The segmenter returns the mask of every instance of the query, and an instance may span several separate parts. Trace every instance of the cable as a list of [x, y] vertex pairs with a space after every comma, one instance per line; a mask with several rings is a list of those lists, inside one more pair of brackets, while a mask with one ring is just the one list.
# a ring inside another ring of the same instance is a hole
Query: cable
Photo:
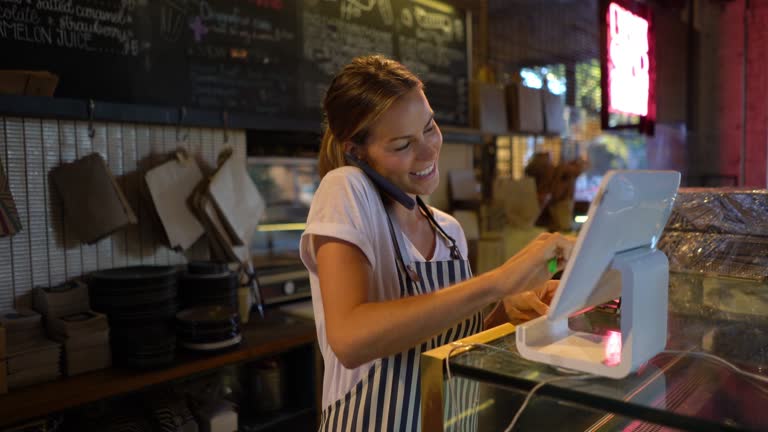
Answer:
[[660, 353], [663, 354], [677, 354], [698, 356], [701, 357], [718, 362], [726, 366], [735, 372], [745, 376], [764, 383], [768, 383], [768, 377], [749, 372], [739, 367], [716, 355], [704, 352], [698, 351], [674, 350], [665, 350]]
[[452, 376], [450, 368], [450, 358], [456, 350], [464, 348], [468, 350], [471, 348], [471, 345], [460, 343], [455, 342], [451, 344], [454, 345], [449, 351], [445, 359], [445, 365], [447, 378], [446, 381], [446, 391], [448, 394], [448, 398], [453, 406], [456, 407], [458, 406], [458, 402], [455, 397], [451, 389]]
[[510, 423], [507, 427], [504, 432], [511, 432], [535, 393], [537, 391], [544, 386], [558, 381], [573, 380], [582, 380], [594, 378], [599, 378], [597, 375], [586, 375], [564, 376], [559, 376], [544, 380], [537, 384], [531, 389]]
[[450, 367], [450, 358], [453, 356], [454, 352], [460, 349], [465, 349], [464, 353], [474, 347], [483, 347], [488, 349], [517, 357], [521, 357], [518, 353], [491, 345], [479, 343], [472, 343], [452, 342], [452, 347], [449, 351], [445, 359], [446, 377], [446, 390], [448, 398], [455, 410], [458, 406], [458, 401], [454, 393], [451, 388], [452, 379], [452, 375]]
[[[491, 345], [479, 343], [471, 343], [467, 344], [458, 342], [454, 342], [445, 359], [446, 377], [446, 390], [448, 394], [448, 398], [451, 402], [454, 408], [458, 407], [458, 403], [455, 393], [451, 390], [452, 376], [450, 368], [450, 359], [456, 350], [465, 349], [465, 352], [472, 348], [481, 347], [517, 357], [522, 358], [519, 353]], [[509, 425], [504, 432], [510, 432], [518, 420], [525, 408], [532, 398], [535, 392], [545, 385], [558, 381], [596, 378], [599, 376], [591, 375], [577, 375], [573, 376], [562, 376], [550, 378], [539, 383], [530, 390], [526, 398]]]

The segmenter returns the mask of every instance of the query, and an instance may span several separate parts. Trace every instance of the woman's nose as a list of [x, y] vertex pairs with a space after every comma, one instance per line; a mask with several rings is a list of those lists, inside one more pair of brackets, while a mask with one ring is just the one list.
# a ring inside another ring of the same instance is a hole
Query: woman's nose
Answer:
[[426, 136], [420, 143], [419, 155], [419, 159], [425, 160], [429, 160], [434, 159], [439, 149], [439, 143], [436, 137], [430, 136]]

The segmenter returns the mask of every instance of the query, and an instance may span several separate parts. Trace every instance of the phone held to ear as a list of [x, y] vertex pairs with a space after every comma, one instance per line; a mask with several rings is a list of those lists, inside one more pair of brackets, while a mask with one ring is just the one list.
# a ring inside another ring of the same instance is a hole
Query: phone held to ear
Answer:
[[371, 166], [349, 153], [345, 153], [345, 155], [347, 162], [361, 169], [373, 182], [382, 191], [394, 200], [410, 210], [412, 210], [416, 204], [415, 200], [401, 190], [388, 180], [375, 171]]

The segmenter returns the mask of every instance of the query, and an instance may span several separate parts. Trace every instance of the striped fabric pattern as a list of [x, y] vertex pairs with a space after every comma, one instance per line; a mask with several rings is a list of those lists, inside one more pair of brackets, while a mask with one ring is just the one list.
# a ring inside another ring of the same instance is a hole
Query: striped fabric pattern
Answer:
[[[419, 376], [420, 356], [423, 352], [482, 331], [482, 315], [478, 312], [420, 345], [405, 352], [377, 360], [366, 375], [351, 391], [324, 410], [321, 417], [320, 431], [419, 431], [421, 427], [420, 381]], [[401, 292], [406, 296], [429, 293], [471, 277], [470, 267], [466, 259], [435, 262], [412, 262], [421, 282], [413, 282], [398, 270]], [[455, 414], [464, 412], [477, 404], [478, 390], [476, 382], [459, 387], [459, 407], [453, 407], [446, 401], [446, 413]], [[469, 431], [476, 430], [477, 417], [470, 415], [464, 415], [452, 422], [446, 430], [455, 431]]]
[[5, 236], [12, 235], [21, 230], [22, 228], [21, 222], [10, 189], [9, 183], [4, 171], [2, 161], [0, 161], [0, 236]]

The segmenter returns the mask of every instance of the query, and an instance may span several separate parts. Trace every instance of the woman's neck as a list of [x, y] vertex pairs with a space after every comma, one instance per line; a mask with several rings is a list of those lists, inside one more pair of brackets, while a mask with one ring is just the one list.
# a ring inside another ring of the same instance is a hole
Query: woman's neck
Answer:
[[426, 260], [431, 260], [434, 255], [436, 248], [436, 232], [428, 218], [417, 205], [410, 210], [403, 206], [396, 203], [390, 203], [392, 206], [393, 216], [397, 221], [404, 234], [419, 252]]
[[[394, 215], [397, 219], [399, 224], [405, 229], [416, 228], [426, 220], [418, 205], [416, 205], [410, 210], [396, 202], [390, 202]], [[414, 195], [412, 198], [417, 199]]]

